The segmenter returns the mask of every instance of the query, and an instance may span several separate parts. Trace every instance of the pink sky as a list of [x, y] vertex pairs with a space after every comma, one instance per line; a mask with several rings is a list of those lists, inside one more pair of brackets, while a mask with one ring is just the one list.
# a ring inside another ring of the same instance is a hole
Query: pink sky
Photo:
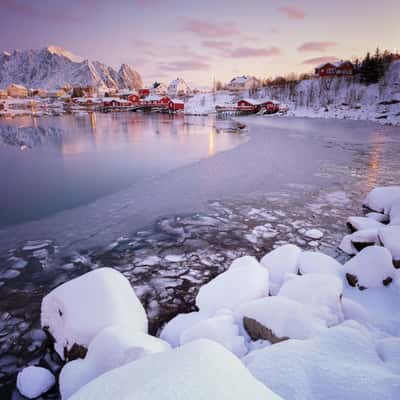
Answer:
[[370, 0], [339, 0], [332, 2], [311, 0], [297, 1], [263, 0], [227, 1], [121, 0], [108, 1], [96, 0], [71, 0], [67, 2], [59, 0], [1, 0], [0, 24], [2, 32], [0, 36], [0, 48], [7, 50], [45, 47], [50, 44], [61, 46], [81, 56], [116, 66], [123, 62], [129, 63], [141, 73], [147, 84], [154, 80], [169, 81], [179, 75], [196, 86], [210, 86], [213, 80], [228, 81], [233, 75], [250, 74], [261, 77], [275, 76], [292, 72], [307, 72], [322, 60], [351, 58], [364, 55], [368, 51], [374, 51], [377, 46], [394, 51], [400, 44], [400, 25], [398, 21], [400, 5], [398, 0], [386, 0], [382, 3]]

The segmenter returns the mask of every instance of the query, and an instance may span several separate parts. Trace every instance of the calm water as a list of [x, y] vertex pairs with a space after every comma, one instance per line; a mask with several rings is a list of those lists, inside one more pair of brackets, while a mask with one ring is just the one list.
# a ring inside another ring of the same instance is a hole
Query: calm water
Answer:
[[5, 121], [0, 121], [0, 125], [12, 125], [20, 127], [55, 127], [61, 129], [61, 135], [42, 135], [38, 143], [29, 148], [18, 146], [0, 146], [0, 185], [2, 194], [0, 198], [0, 227], [35, 219], [39, 219], [59, 211], [85, 204], [101, 197], [121, 190], [144, 179], [161, 175], [171, 170], [207, 157], [240, 144], [245, 139], [244, 135], [222, 132], [215, 129], [211, 120], [203, 118], [173, 117], [161, 114], [117, 113], [113, 114], [93, 114], [35, 119], [29, 117]]

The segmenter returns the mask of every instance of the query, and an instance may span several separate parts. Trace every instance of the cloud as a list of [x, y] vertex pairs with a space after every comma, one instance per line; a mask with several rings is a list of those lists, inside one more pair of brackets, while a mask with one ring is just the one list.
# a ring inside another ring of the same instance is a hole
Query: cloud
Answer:
[[228, 41], [218, 41], [210, 40], [206, 40], [202, 42], [202, 44], [203, 46], [208, 48], [225, 51], [230, 49], [232, 46], [232, 42]]
[[306, 14], [305, 13], [302, 9], [292, 6], [285, 6], [278, 8], [278, 10], [279, 12], [284, 14], [290, 19], [300, 19], [300, 20], [304, 19]]
[[162, 71], [184, 71], [203, 70], [207, 70], [211, 67], [210, 66], [209, 64], [203, 61], [199, 60], [187, 60], [183, 61], [176, 61], [169, 63], [163, 63], [159, 64], [159, 70]]
[[340, 59], [335, 56], [321, 56], [323, 57], [319, 57], [307, 59], [302, 62], [302, 64], [309, 65], [316, 65], [328, 62], [334, 62], [339, 60]]
[[199, 36], [207, 38], [222, 37], [229, 37], [240, 32], [235, 22], [220, 22], [216, 23], [204, 20], [196, 19], [191, 19], [183, 25], [181, 30], [184, 32], [189, 32]]
[[276, 47], [273, 46], [269, 48], [262, 48], [240, 47], [233, 50], [230, 54], [231, 57], [239, 58], [252, 57], [268, 57], [277, 56], [281, 54], [282, 53], [280, 49]]
[[324, 42], [320, 41], [322, 42], [306, 42], [301, 45], [296, 49], [300, 52], [324, 52], [330, 48], [335, 46], [338, 44], [335, 42], [330, 42], [328, 41]]

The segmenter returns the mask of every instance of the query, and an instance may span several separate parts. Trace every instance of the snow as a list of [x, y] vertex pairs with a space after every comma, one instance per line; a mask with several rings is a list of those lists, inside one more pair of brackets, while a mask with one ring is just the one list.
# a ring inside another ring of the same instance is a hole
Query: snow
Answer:
[[36, 398], [45, 393], [53, 387], [55, 383], [55, 378], [53, 374], [48, 370], [42, 367], [30, 366], [25, 368], [18, 373], [17, 380], [17, 387], [20, 393], [27, 398], [32, 399]]
[[277, 296], [283, 296], [289, 298], [302, 304], [309, 310], [319, 318], [325, 321], [328, 326], [333, 326], [343, 321], [343, 315], [340, 301], [343, 291], [343, 286], [342, 281], [339, 277], [329, 274], [309, 274], [300, 276], [295, 275], [289, 278], [282, 286]]
[[305, 339], [321, 332], [326, 326], [325, 322], [317, 317], [305, 306], [296, 301], [283, 296], [273, 296], [247, 302], [238, 307], [235, 313], [235, 318], [238, 323], [242, 323], [244, 317], [254, 319], [265, 327], [271, 330], [273, 334], [279, 338]]
[[236, 260], [229, 269], [201, 287], [196, 298], [196, 304], [200, 311], [213, 316], [218, 310], [227, 308], [233, 310], [239, 305], [247, 301], [263, 297], [268, 295], [269, 287], [268, 271], [260, 265], [254, 257], [245, 256]]
[[67, 282], [56, 288], [43, 298], [41, 309], [41, 325], [48, 330], [55, 340], [55, 348], [61, 357], [65, 357], [64, 351], [69, 351], [74, 344], [87, 347], [91, 341], [103, 328], [113, 325], [122, 325], [132, 332], [147, 332], [147, 318], [143, 307], [132, 289], [128, 280], [119, 272], [110, 268], [100, 268]]
[[353, 399], [374, 400], [378, 399], [395, 400], [400, 397], [400, 375], [396, 374], [382, 361], [377, 352], [374, 341], [368, 330], [352, 320], [335, 327], [325, 330], [319, 335], [306, 340], [290, 340], [256, 351], [245, 357], [243, 361], [253, 375], [276, 393], [286, 399], [301, 400], [335, 400], [339, 399], [348, 400]]
[[310, 229], [305, 232], [305, 236], [311, 238], [311, 239], [315, 239], [317, 240], [322, 238], [324, 233], [317, 229]]
[[397, 198], [397, 199], [393, 201], [390, 207], [389, 216], [391, 226], [392, 225], [400, 225], [400, 198]]
[[388, 226], [379, 230], [379, 238], [385, 248], [389, 250], [392, 256], [395, 261], [400, 261], [400, 225], [395, 225], [393, 226]]
[[85, 359], [77, 359], [66, 364], [61, 371], [59, 385], [62, 399], [67, 399], [87, 383], [104, 373], [108, 371], [144, 357], [152, 354], [169, 350], [170, 348], [169, 344], [160, 339], [154, 337], [141, 332], [133, 333], [120, 326], [112, 326], [102, 330], [92, 341], [89, 346]]
[[199, 93], [194, 96], [186, 101], [185, 106], [185, 114], [202, 115], [210, 114], [215, 112], [215, 108], [217, 105], [222, 106], [226, 106], [234, 104], [237, 98], [230, 93], [226, 91], [220, 91], [215, 93]]
[[355, 232], [349, 235], [344, 236], [339, 246], [341, 250], [350, 255], [355, 255], [358, 251], [354, 245], [354, 243], [363, 244], [379, 244], [378, 233], [378, 229], [375, 228], [371, 229], [366, 229]]
[[389, 278], [395, 279], [395, 270], [392, 261], [392, 257], [390, 253], [387, 249], [377, 246], [370, 246], [365, 248], [346, 263], [344, 265], [344, 273], [354, 275], [357, 279], [357, 287], [362, 288], [374, 288], [383, 286], [383, 281]]
[[400, 198], [400, 186], [388, 186], [384, 187], [377, 187], [372, 190], [366, 197], [363, 202], [364, 206], [365, 206], [372, 210], [379, 212], [383, 212], [388, 213], [394, 201]]
[[270, 293], [273, 295], [277, 294], [286, 274], [289, 273], [296, 273], [299, 267], [297, 267], [301, 249], [295, 245], [291, 244], [285, 244], [273, 250], [264, 256], [260, 261], [262, 265], [268, 269], [270, 278]]
[[70, 400], [107, 400], [111, 399], [160, 400], [203, 400], [207, 399], [234, 400], [252, 399], [257, 400], [277, 400], [281, 399], [253, 377], [236, 357], [216, 343], [206, 340], [199, 340], [170, 351], [153, 355], [105, 373], [85, 386], [70, 398]]
[[380, 222], [375, 220], [367, 217], [349, 217], [347, 221], [347, 224], [351, 226], [354, 230], [374, 229], [378, 229], [384, 225]]
[[234, 321], [233, 315], [228, 313], [229, 314], [224, 314], [215, 316], [206, 320], [199, 321], [184, 331], [180, 338], [180, 344], [182, 345], [198, 339], [208, 339], [220, 344], [237, 356], [242, 358], [247, 352], [247, 346], [246, 348], [244, 337], [239, 335], [239, 328]]
[[338, 261], [333, 258], [329, 256], [319, 252], [309, 251], [305, 251], [300, 254], [298, 261], [298, 269], [299, 273], [303, 275], [312, 273], [327, 274], [333, 274], [339, 277], [342, 269], [342, 265]]
[[168, 342], [171, 346], [176, 347], [180, 345], [180, 339], [182, 332], [194, 325], [198, 322], [207, 319], [207, 315], [205, 315], [199, 312], [190, 312], [192, 313], [179, 314], [169, 321], [163, 328], [160, 334], [160, 338]]
[[400, 376], [400, 337], [388, 337], [378, 341], [376, 348], [379, 355], [388, 368]]

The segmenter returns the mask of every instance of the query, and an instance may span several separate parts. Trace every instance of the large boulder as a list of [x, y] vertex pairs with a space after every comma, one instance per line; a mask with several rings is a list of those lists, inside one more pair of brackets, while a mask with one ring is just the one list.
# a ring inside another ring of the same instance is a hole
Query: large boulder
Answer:
[[206, 340], [199, 340], [164, 353], [155, 354], [105, 373], [89, 383], [72, 396], [69, 400], [99, 400], [122, 399], [149, 400], [203, 400], [207, 399], [230, 400], [241, 400], [245, 399], [260, 400], [279, 400], [280, 398], [253, 377], [250, 373], [234, 355], [216, 343]]
[[287, 339], [303, 339], [311, 337], [327, 327], [326, 322], [316, 316], [305, 306], [291, 299], [281, 296], [273, 296], [247, 302], [236, 309], [235, 316], [237, 322], [243, 324], [244, 329], [253, 340], [263, 339], [275, 343]]
[[199, 292], [196, 298], [196, 304], [202, 313], [213, 315], [219, 310], [224, 309], [234, 310], [238, 305], [251, 300], [263, 297], [268, 295], [269, 287], [268, 271], [260, 265], [254, 257], [246, 256], [235, 260], [230, 268], [200, 288]]
[[378, 187], [374, 189], [368, 194], [364, 200], [363, 205], [371, 210], [387, 214], [389, 212], [394, 201], [400, 198], [400, 186], [389, 186], [385, 187]]
[[374, 245], [379, 245], [380, 243], [378, 235], [378, 228], [373, 228], [371, 229], [366, 229], [357, 231], [349, 235], [344, 236], [339, 246], [341, 250], [350, 255], [354, 255], [366, 247]]
[[300, 276], [295, 275], [289, 278], [282, 286], [277, 296], [283, 296], [289, 298], [302, 304], [319, 318], [325, 321], [328, 326], [333, 326], [343, 321], [343, 314], [341, 306], [341, 299], [343, 292], [343, 288], [342, 279], [337, 276], [330, 274], [309, 274]]
[[285, 399], [296, 400], [353, 400], [357, 399], [370, 400], [396, 400], [400, 398], [400, 375], [393, 372], [381, 359], [377, 353], [374, 340], [368, 330], [353, 321], [349, 321], [335, 327], [322, 331], [320, 335], [311, 338], [307, 340], [290, 340], [252, 352], [242, 360], [253, 375], [271, 389]]
[[152, 354], [169, 350], [172, 347], [166, 342], [157, 338], [141, 332], [133, 333], [120, 326], [112, 326], [104, 329], [91, 341], [85, 359], [80, 359], [74, 360], [66, 364], [61, 371], [59, 383], [61, 395], [63, 400], [68, 398], [86, 384], [102, 374], [108, 371], [144, 357]]
[[377, 246], [371, 246], [364, 249], [346, 263], [344, 265], [344, 271], [348, 282], [350, 286], [357, 287], [362, 290], [364, 289], [380, 287], [389, 285], [395, 277], [395, 270], [392, 261], [392, 254], [385, 248]]
[[348, 226], [352, 231], [356, 231], [368, 229], [378, 229], [384, 226], [384, 224], [374, 219], [367, 217], [359, 217], [355, 216], [353, 217], [349, 217], [347, 221]]
[[285, 244], [273, 250], [265, 255], [260, 261], [263, 266], [268, 269], [270, 280], [270, 292], [272, 295], [276, 295], [287, 273], [297, 273], [298, 267], [298, 262], [301, 250], [298, 246], [291, 244]]
[[322, 253], [318, 252], [309, 251], [305, 251], [300, 254], [298, 261], [298, 271], [301, 275], [317, 273], [320, 274], [327, 274], [331, 275], [340, 276], [342, 268], [342, 265], [338, 261], [331, 257]]
[[391, 225], [379, 230], [379, 238], [384, 247], [389, 250], [392, 255], [395, 268], [400, 268], [400, 225]]
[[138, 332], [147, 332], [147, 319], [145, 311], [139, 300], [136, 296], [128, 280], [119, 272], [110, 268], [102, 268], [87, 273], [63, 284], [52, 291], [43, 298], [41, 309], [41, 322], [43, 329], [49, 333], [53, 339], [56, 350], [62, 358], [70, 359], [75, 358], [72, 354], [77, 349], [81, 350], [79, 356], [83, 356], [91, 340], [105, 327], [115, 325], [122, 325], [127, 330], [133, 333]]

